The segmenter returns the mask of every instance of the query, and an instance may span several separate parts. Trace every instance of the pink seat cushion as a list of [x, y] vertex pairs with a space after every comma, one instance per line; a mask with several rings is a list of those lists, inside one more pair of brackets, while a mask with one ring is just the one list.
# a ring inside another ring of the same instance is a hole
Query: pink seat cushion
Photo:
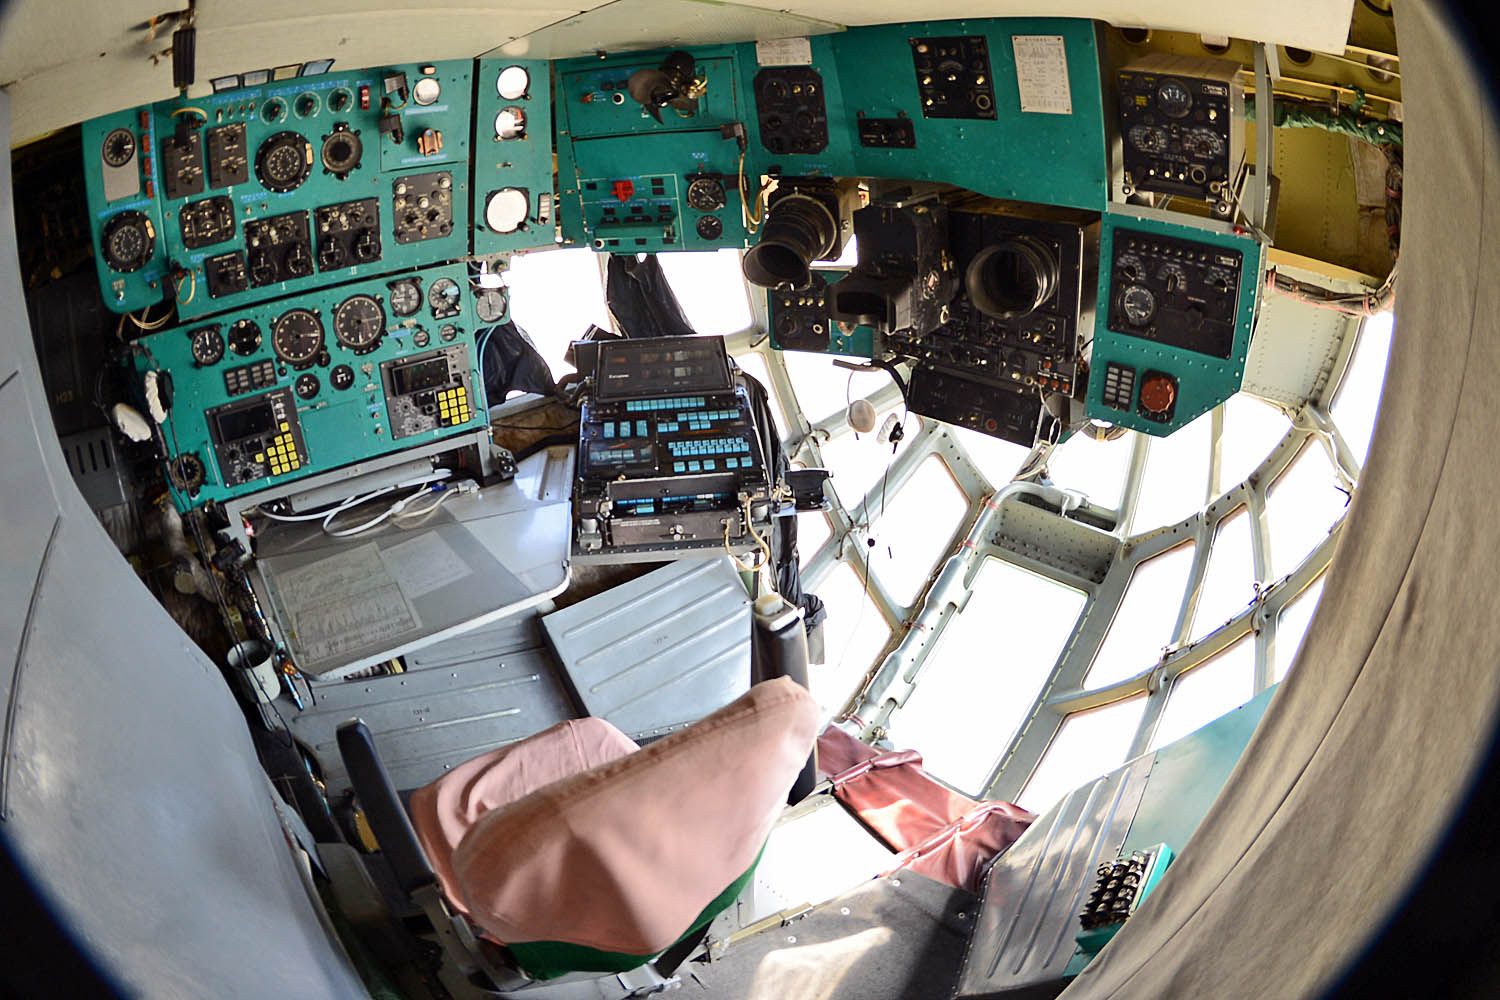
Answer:
[[452, 856], [462, 839], [482, 816], [562, 779], [637, 751], [637, 745], [606, 720], [591, 717], [562, 722], [540, 733], [469, 760], [428, 785], [413, 792], [409, 803], [414, 829], [447, 898], [466, 914], [461, 888], [452, 871]]
[[451, 869], [472, 920], [500, 942], [563, 942], [630, 955], [653, 955], [676, 941], [714, 898], [752, 866], [812, 748], [821, 713], [807, 690], [784, 678], [758, 684], [730, 705], [645, 748], [572, 775], [479, 816], [452, 854]]

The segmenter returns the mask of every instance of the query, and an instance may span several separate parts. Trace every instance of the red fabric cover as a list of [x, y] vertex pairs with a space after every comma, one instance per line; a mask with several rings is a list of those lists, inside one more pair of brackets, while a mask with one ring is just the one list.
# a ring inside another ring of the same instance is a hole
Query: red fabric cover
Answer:
[[814, 743], [821, 713], [810, 693], [787, 677], [761, 683], [723, 709], [646, 747], [556, 781], [480, 816], [463, 836], [451, 858], [451, 870], [473, 921], [500, 942], [556, 941], [632, 955], [656, 954], [679, 938], [706, 906], [749, 868], [759, 854]]
[[905, 868], [950, 885], [977, 891], [984, 864], [1012, 844], [1036, 817], [1014, 804], [996, 801], [978, 802], [945, 786], [925, 772], [919, 752], [908, 750], [881, 752], [834, 725], [827, 727], [818, 739], [819, 768], [832, 780], [835, 797], [889, 847], [902, 853], [891, 871]]
[[411, 794], [408, 810], [416, 833], [448, 900], [458, 911], [468, 914], [461, 888], [453, 873], [452, 858], [461, 840], [482, 816], [555, 782], [636, 751], [639, 747], [610, 723], [597, 717], [565, 721], [527, 738], [473, 758]]

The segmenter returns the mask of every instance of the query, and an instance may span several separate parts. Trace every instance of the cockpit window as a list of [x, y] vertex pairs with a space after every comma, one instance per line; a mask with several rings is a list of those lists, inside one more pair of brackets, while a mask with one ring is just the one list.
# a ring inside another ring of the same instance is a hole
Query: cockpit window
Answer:
[[659, 255], [658, 260], [675, 296], [694, 331], [704, 335], [729, 335], [749, 328], [753, 321], [747, 290], [741, 271], [741, 256], [738, 250], [721, 250], [712, 252], [668, 253]]
[[1145, 472], [1132, 523], [1133, 532], [1139, 533], [1180, 521], [1202, 509], [1206, 502], [1210, 459], [1212, 414], [1205, 414], [1169, 437], [1150, 440]]
[[574, 370], [563, 359], [569, 344], [580, 337], [592, 323], [608, 330], [611, 324], [603, 288], [600, 256], [586, 247], [515, 255], [511, 261], [506, 280], [509, 287], [511, 315], [517, 325], [528, 333], [556, 378]]
[[1180, 675], [1174, 682], [1150, 743], [1150, 750], [1162, 747], [1188, 734], [1249, 700], [1254, 694], [1254, 675], [1255, 657], [1253, 640], [1247, 636], [1213, 658]]
[[1332, 404], [1331, 413], [1341, 434], [1358, 461], [1363, 463], [1367, 454], [1387, 365], [1394, 324], [1394, 313], [1386, 312], [1367, 318], [1363, 323], [1354, 353]]
[[1341, 487], [1333, 465], [1320, 441], [1312, 440], [1305, 445], [1292, 465], [1272, 483], [1266, 505], [1270, 541], [1272, 578], [1289, 574], [1315, 546], [1327, 537], [1330, 528], [1341, 516], [1350, 496]]
[[1065, 721], [1016, 801], [1018, 805], [1040, 814], [1072, 789], [1123, 762], [1131, 746], [1146, 706], [1146, 696], [1140, 695], [1128, 699], [1071, 715]]
[[893, 599], [904, 606], [912, 604], [923, 589], [933, 566], [948, 547], [956, 530], [962, 530], [968, 503], [940, 457], [932, 456], [924, 460], [910, 480], [884, 502], [871, 505], [871, 537], [877, 542], [870, 550], [870, 565]]
[[1256, 586], [1251, 529], [1251, 519], [1246, 508], [1242, 507], [1219, 523], [1214, 538], [1194, 617], [1191, 634], [1195, 639], [1203, 637], [1245, 609], [1255, 596]]
[[1164, 647], [1172, 643], [1180, 604], [1193, 564], [1195, 545], [1188, 541], [1136, 567], [1104, 641], [1087, 675], [1086, 686], [1090, 688], [1107, 687], [1147, 669], [1157, 661]]

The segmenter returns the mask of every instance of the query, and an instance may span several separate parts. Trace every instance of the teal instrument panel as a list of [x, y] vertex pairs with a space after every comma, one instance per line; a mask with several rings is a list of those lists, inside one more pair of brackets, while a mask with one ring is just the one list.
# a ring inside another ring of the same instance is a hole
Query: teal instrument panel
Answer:
[[474, 253], [482, 255], [548, 246], [555, 242], [556, 202], [553, 181], [553, 110], [550, 62], [535, 60], [484, 59], [477, 62], [473, 152], [474, 170]]
[[172, 299], [182, 320], [207, 315], [349, 279], [458, 258], [469, 253], [470, 165], [474, 62], [462, 60], [386, 67], [279, 81], [187, 99], [177, 98], [90, 121], [83, 128], [83, 153], [98, 271], [105, 301], [116, 312], [135, 311]]
[[465, 264], [451, 264], [323, 289], [288, 301], [247, 306], [209, 320], [194, 321], [147, 336], [134, 345], [136, 370], [143, 380], [154, 372], [160, 398], [163, 375], [171, 381], [171, 406], [163, 426], [175, 503], [184, 510], [262, 490], [373, 457], [480, 429], [488, 422], [476, 335], [482, 323]]
[[1104, 215], [1101, 229], [1098, 302], [1086, 408], [1089, 417], [1156, 436], [1167, 436], [1232, 397], [1240, 389], [1259, 306], [1265, 246], [1242, 228], [1208, 220], [1176, 221], [1160, 210], [1116, 207]]
[[870, 359], [884, 353], [884, 339], [878, 331], [863, 325], [846, 330], [829, 317], [826, 300], [827, 288], [848, 274], [843, 270], [819, 269], [813, 271], [813, 280], [808, 288], [797, 290], [766, 290], [771, 347], [775, 350], [830, 354]]

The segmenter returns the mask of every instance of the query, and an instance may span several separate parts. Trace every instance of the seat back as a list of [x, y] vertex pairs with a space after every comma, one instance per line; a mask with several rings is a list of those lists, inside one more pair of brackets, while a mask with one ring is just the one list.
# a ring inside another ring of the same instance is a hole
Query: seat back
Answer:
[[792, 785], [808, 759], [821, 717], [817, 705], [805, 688], [786, 677], [758, 684], [730, 705], [645, 748], [555, 782], [480, 817], [459, 842], [450, 866], [471, 921], [509, 948], [527, 972], [541, 979], [567, 971], [617, 971], [642, 964], [701, 927], [732, 902], [748, 879]]

